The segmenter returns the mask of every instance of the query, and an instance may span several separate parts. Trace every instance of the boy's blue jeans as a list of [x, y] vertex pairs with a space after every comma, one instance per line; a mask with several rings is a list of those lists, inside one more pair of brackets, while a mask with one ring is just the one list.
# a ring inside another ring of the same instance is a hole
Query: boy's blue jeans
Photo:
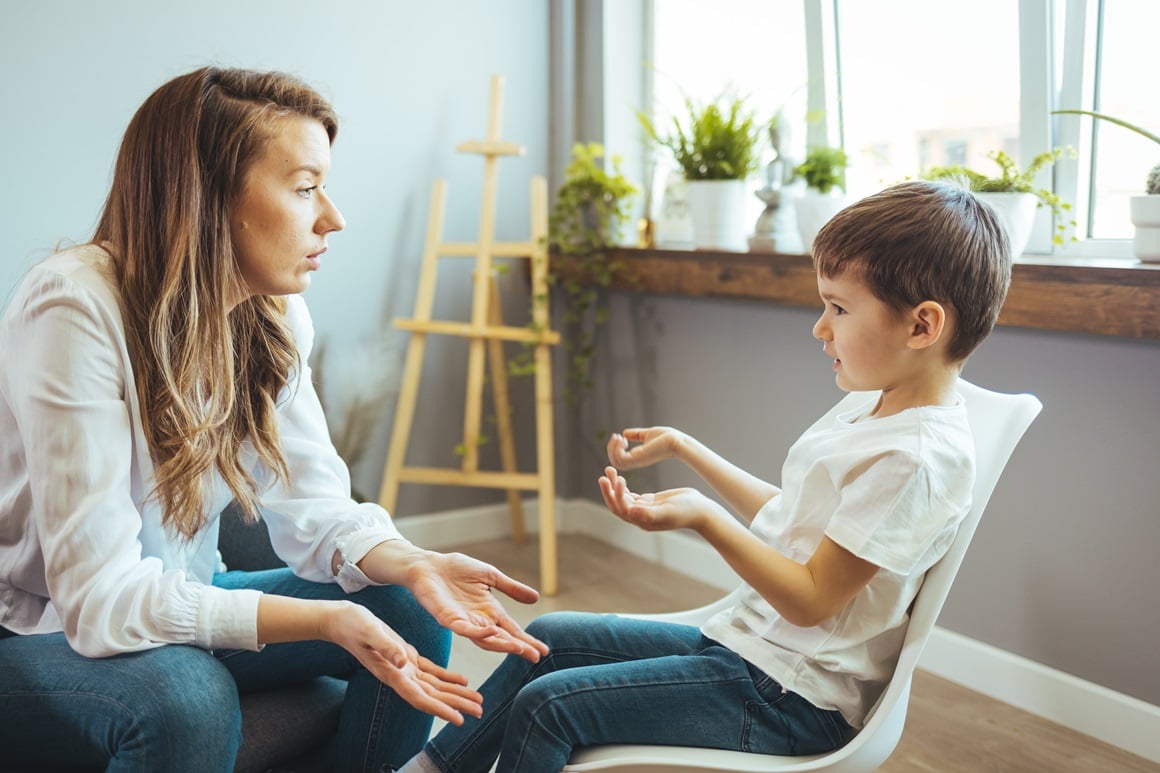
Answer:
[[[107, 658], [90, 659], [73, 652], [62, 634], [0, 637], [0, 747], [5, 765], [52, 768], [99, 767], [114, 772], [229, 773], [241, 741], [238, 693], [284, 686], [322, 675], [349, 678], [330, 769], [337, 771], [379, 771], [384, 764], [396, 768], [419, 750], [429, 734], [433, 718], [411, 708], [338, 645], [315, 641], [267, 645], [261, 652], [222, 650], [211, 653], [192, 646], [176, 645]], [[213, 584], [227, 588], [253, 588], [275, 594], [313, 599], [346, 599], [366, 606], [427, 658], [446, 665], [451, 638], [402, 586], [370, 587], [348, 596], [337, 585], [308, 582], [295, 577], [288, 568], [256, 572], [230, 572], [216, 576]]]
[[536, 619], [527, 630], [551, 646], [551, 653], [537, 664], [509, 655], [480, 689], [484, 697], [484, 717], [478, 720], [468, 717], [462, 727], [447, 725], [424, 749], [439, 768], [450, 773], [487, 772], [498, 755], [497, 773], [557, 773], [567, 762], [573, 748], [616, 743], [640, 743], [708, 747], [769, 754], [795, 755], [825, 752], [843, 745], [854, 733], [839, 712], [819, 709], [795, 693], [784, 691], [778, 683], [728, 649], [707, 638], [695, 627], [607, 615], [556, 612]]

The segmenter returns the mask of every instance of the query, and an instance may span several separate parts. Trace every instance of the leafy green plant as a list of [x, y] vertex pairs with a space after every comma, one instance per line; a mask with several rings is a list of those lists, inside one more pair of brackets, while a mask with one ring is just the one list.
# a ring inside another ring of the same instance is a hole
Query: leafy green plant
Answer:
[[[1071, 114], [1084, 115], [1097, 119], [1104, 120], [1132, 131], [1160, 145], [1160, 136], [1148, 131], [1137, 125], [1110, 115], [1093, 111], [1077, 109], [1054, 110], [1053, 114]], [[1146, 182], [1146, 193], [1152, 195], [1160, 194], [1160, 163], [1153, 165], [1148, 174]]]
[[848, 165], [848, 156], [842, 148], [826, 146], [815, 146], [808, 151], [805, 159], [794, 168], [791, 180], [803, 179], [808, 188], [815, 190], [822, 194], [828, 194], [836, 187], [844, 191], [846, 184], [845, 171]]
[[663, 133], [645, 113], [638, 113], [638, 117], [648, 136], [653, 142], [670, 150], [687, 180], [721, 180], [744, 179], [758, 167], [756, 147], [767, 124], [758, 121], [753, 112], [747, 109], [744, 98], [724, 94], [708, 104], [700, 104], [690, 97], [685, 98], [686, 116], [684, 122], [675, 115], [671, 120], [671, 131]]
[[[589, 365], [595, 353], [595, 336], [598, 327], [607, 321], [610, 312], [601, 292], [609, 287], [622, 266], [611, 257], [610, 250], [618, 234], [630, 217], [632, 198], [639, 190], [622, 174], [620, 156], [606, 156], [604, 147], [599, 142], [573, 145], [572, 156], [549, 217], [548, 244], [558, 258], [549, 271], [549, 283], [562, 289], [568, 301], [563, 315], [566, 330], [561, 342], [567, 356], [564, 396], [574, 406], [593, 385]], [[531, 347], [526, 347], [508, 365], [509, 375], [518, 376], [535, 372]], [[566, 271], [561, 271], [556, 264], [561, 256], [568, 265]]]
[[[990, 176], [960, 165], [930, 167], [921, 175], [924, 180], [936, 180], [954, 178], [965, 179], [973, 192], [1016, 192], [1034, 194], [1038, 200], [1038, 206], [1050, 208], [1056, 221], [1053, 243], [1063, 245], [1069, 228], [1074, 229], [1076, 222], [1071, 215], [1072, 205], [1050, 190], [1035, 186], [1034, 179], [1040, 170], [1064, 156], [1075, 158], [1075, 149], [1056, 148], [1035, 155], [1027, 166], [1021, 169], [1012, 157], [1003, 151], [992, 151], [986, 155], [999, 166], [999, 174]], [[1069, 240], [1076, 240], [1073, 234]]]

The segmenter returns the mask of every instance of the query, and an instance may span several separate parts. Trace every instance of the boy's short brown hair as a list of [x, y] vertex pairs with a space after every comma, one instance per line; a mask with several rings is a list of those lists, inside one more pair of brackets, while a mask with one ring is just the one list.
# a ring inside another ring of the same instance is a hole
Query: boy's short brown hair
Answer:
[[816, 272], [827, 279], [854, 270], [880, 300], [901, 312], [929, 299], [952, 308], [956, 321], [947, 355], [954, 361], [963, 361], [992, 330], [1008, 290], [1012, 260], [1009, 238], [993, 210], [962, 185], [944, 181], [913, 181], [897, 184], [847, 206], [823, 227], [813, 242], [812, 252]]

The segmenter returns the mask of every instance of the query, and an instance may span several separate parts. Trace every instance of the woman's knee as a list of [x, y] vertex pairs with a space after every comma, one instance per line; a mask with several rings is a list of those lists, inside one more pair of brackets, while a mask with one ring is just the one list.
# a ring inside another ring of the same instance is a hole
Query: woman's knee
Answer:
[[236, 683], [227, 669], [210, 653], [192, 646], [169, 645], [155, 650], [128, 656], [150, 661], [146, 667], [134, 670], [134, 691], [141, 696], [142, 710], [138, 720], [146, 732], [155, 731], [181, 741], [177, 748], [202, 748], [211, 753], [215, 750], [236, 750], [241, 740], [241, 713]]

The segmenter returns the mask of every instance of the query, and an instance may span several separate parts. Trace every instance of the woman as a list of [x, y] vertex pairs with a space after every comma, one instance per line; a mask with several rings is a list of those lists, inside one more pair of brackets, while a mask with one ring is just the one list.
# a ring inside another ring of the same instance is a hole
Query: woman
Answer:
[[[169, 81], [143, 102], [126, 131], [103, 212], [91, 243], [53, 255], [31, 271], [16, 292], [0, 324], [0, 743], [7, 764], [107, 765], [109, 770], [229, 771], [241, 740], [237, 692], [266, 689], [326, 674], [350, 678], [332, 765], [337, 770], [377, 770], [399, 766], [425, 741], [434, 715], [456, 724], [480, 713], [481, 696], [448, 669], [449, 629], [488, 649], [538, 660], [547, 648], [513, 622], [490, 592], [495, 588], [524, 603], [536, 600], [536, 591], [467, 556], [423, 551], [403, 539], [381, 507], [350, 500], [348, 472], [331, 444], [307, 365], [313, 330], [301, 296], [343, 218], [323, 189], [338, 123], [330, 106], [316, 92], [286, 74], [204, 68]], [[223, 572], [217, 555], [218, 515], [232, 499], [249, 520], [265, 518], [275, 550], [290, 568], [265, 572]]]

